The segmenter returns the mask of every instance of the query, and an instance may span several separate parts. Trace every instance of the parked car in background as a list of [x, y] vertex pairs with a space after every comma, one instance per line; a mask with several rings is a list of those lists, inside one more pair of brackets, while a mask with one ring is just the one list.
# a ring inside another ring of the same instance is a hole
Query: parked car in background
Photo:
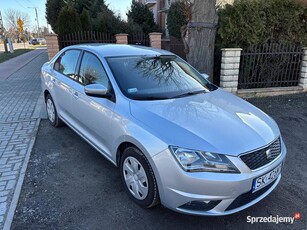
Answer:
[[35, 37], [33, 40], [32, 38], [29, 42], [29, 44], [34, 45], [38, 45], [39, 43], [37, 39]]
[[31, 39], [29, 42], [29, 44], [36, 45], [45, 45], [46, 44], [46, 40], [43, 38], [33, 38], [35, 39]]
[[281, 170], [286, 154], [286, 148], [277, 125], [273, 119], [257, 108], [245, 101], [217, 87], [207, 80], [207, 75], [201, 74], [179, 57], [167, 51], [140, 46], [97, 44], [84, 44], [64, 48], [49, 62], [45, 63], [42, 68], [42, 83], [49, 123], [57, 128], [64, 122], [120, 169], [120, 176], [127, 193], [132, 200], [143, 207], [150, 208], [161, 202], [164, 206], [179, 212], [197, 215], [225, 215], [235, 213], [256, 203], [268, 195], [277, 185], [281, 178]]
[[45, 38], [37, 38], [38, 43], [41, 45], [45, 45], [46, 43], [46, 42]]

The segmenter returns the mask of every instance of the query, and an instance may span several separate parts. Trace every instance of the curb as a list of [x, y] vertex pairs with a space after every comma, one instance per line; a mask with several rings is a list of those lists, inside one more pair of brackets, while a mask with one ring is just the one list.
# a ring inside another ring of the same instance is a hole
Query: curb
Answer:
[[[36, 137], [38, 132], [39, 126], [41, 119], [41, 112], [44, 105], [44, 103], [43, 94], [41, 93], [36, 102], [35, 108], [31, 118], [32, 121], [36, 120], [35, 128], [34, 129], [29, 143], [24, 161], [22, 165], [16, 185], [14, 193], [12, 199], [10, 203], [6, 217], [4, 221], [3, 228], [5, 230], [9, 230], [13, 221], [15, 212], [17, 207], [22, 188], [24, 179], [26, 174], [27, 167], [29, 162], [32, 150], [35, 143]], [[24, 66], [42, 54], [43, 53], [40, 53], [34, 57], [27, 63]], [[16, 72], [19, 70], [15, 71]]]
[[25, 159], [22, 166], [19, 177], [17, 182], [12, 200], [6, 217], [5, 220], [3, 228], [5, 230], [9, 230], [11, 226], [14, 216], [15, 212], [18, 202], [20, 196], [23, 183], [31, 153], [35, 142], [40, 122], [40, 118], [38, 118], [36, 122], [35, 128], [32, 135], [29, 146], [28, 147]]
[[34, 111], [32, 115], [32, 118], [35, 119], [42, 119], [47, 118], [42, 112], [45, 107], [45, 105], [44, 96], [42, 92], [41, 93], [39, 97], [38, 97]]

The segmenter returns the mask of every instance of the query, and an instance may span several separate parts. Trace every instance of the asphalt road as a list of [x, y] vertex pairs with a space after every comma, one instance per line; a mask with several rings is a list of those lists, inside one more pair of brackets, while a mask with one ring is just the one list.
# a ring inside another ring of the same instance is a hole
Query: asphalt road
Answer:
[[[277, 121], [288, 149], [287, 162], [282, 172], [283, 176], [279, 185], [269, 196], [257, 204], [243, 211], [229, 216], [219, 217], [201, 217], [185, 215], [168, 210], [161, 205], [149, 210], [143, 209], [136, 205], [128, 198], [120, 181], [119, 170], [109, 162], [71, 130], [66, 126], [58, 129], [51, 127], [46, 120], [42, 121], [28, 167], [21, 195], [11, 229], [169, 229], [295, 229], [306, 229], [307, 177], [306, 157], [307, 149], [307, 93], [297, 95], [255, 99], [249, 101], [261, 108]], [[294, 212], [300, 212], [302, 218], [292, 224], [258, 223], [251, 224], [247, 222], [247, 216], [260, 217], [278, 216], [293, 217]]]

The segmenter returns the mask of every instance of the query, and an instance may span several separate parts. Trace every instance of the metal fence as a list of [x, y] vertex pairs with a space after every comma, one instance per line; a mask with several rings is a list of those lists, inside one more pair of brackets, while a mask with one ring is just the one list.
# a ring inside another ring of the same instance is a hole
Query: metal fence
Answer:
[[96, 31], [79, 31], [81, 32], [76, 32], [58, 37], [59, 48], [61, 49], [67, 46], [78, 44], [87, 43], [116, 43], [116, 40], [114, 35], [100, 32]]
[[147, 46], [149, 47], [150, 46], [150, 42], [149, 35], [142, 32], [136, 32], [138, 33], [130, 34], [128, 36], [128, 44], [138, 45]]
[[239, 76], [238, 87], [240, 89], [260, 88], [277, 87], [282, 87], [297, 86], [299, 81], [299, 76], [302, 56], [303, 52], [301, 47], [293, 44], [265, 44], [251, 47], [242, 51], [241, 56]]
[[184, 51], [185, 48], [183, 43], [181, 39], [178, 39], [174, 37], [170, 36], [170, 38], [168, 39], [163, 39], [162, 42], [162, 49], [167, 50], [179, 56], [185, 60], [186, 60], [186, 53]]
[[222, 53], [221, 49], [217, 48], [215, 48], [214, 53], [214, 62], [213, 75], [213, 79], [212, 79], [214, 84], [218, 86], [220, 86], [220, 79], [221, 71], [222, 57]]

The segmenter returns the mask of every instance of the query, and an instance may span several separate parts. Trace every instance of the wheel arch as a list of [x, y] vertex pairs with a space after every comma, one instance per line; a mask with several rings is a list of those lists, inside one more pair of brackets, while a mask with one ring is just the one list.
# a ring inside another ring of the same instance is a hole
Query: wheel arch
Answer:
[[134, 147], [135, 147], [142, 152], [150, 165], [153, 171], [157, 184], [158, 193], [160, 198], [164, 196], [164, 192], [161, 186], [163, 186], [162, 183], [160, 176], [160, 173], [159, 173], [152, 157], [148, 152], [144, 146], [136, 140], [128, 138], [128, 141], [126, 137], [118, 146], [116, 149], [116, 157], [115, 162], [117, 167], [120, 167], [120, 163], [121, 157], [125, 148], [133, 146]]
[[145, 154], [143, 150], [141, 149], [144, 149], [137, 146], [137, 145], [129, 141], [125, 141], [121, 143], [120, 143], [118, 147], [117, 146], [116, 157], [116, 165], [118, 168], [120, 164], [120, 160], [124, 150], [129, 147], [134, 147], [141, 151], [145, 156], [147, 159], [148, 161], [148, 157], [146, 153]]
[[47, 89], [44, 91], [44, 97], [45, 103], [48, 95], [52, 95], [50, 93]]

